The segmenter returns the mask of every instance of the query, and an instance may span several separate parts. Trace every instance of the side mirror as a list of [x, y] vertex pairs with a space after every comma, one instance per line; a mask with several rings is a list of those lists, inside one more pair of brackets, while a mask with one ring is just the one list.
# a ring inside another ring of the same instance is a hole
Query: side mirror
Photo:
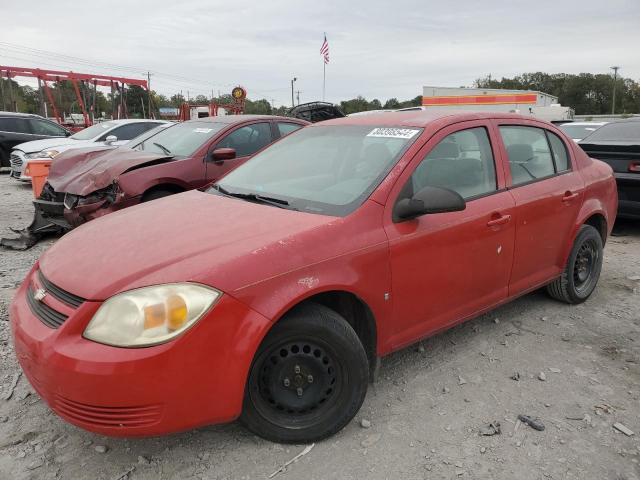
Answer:
[[233, 148], [218, 148], [212, 152], [210, 157], [212, 161], [217, 162], [229, 160], [236, 158], [236, 150]]
[[105, 142], [108, 146], [109, 145], [118, 141], [118, 140], [117, 136], [113, 135], [108, 135], [105, 140]]
[[432, 186], [428, 186], [420, 190], [410, 198], [405, 198], [397, 202], [394, 208], [394, 221], [398, 222], [415, 218], [427, 214], [461, 211], [466, 208], [465, 200], [455, 191], [445, 188]]

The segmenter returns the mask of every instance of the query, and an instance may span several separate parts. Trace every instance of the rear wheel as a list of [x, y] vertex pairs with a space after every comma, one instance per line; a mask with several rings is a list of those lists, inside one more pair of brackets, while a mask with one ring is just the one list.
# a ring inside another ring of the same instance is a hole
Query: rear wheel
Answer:
[[591, 295], [597, 284], [601, 271], [603, 259], [603, 243], [600, 234], [593, 226], [584, 225], [580, 228], [562, 275], [547, 286], [548, 293], [555, 299], [572, 304], [582, 303]]
[[295, 309], [273, 327], [258, 350], [252, 366], [246, 388], [241, 421], [254, 433], [269, 440], [285, 443], [309, 443], [325, 438], [341, 430], [355, 415], [364, 401], [368, 383], [368, 363], [365, 351], [355, 331], [339, 314], [321, 305], [309, 304]]

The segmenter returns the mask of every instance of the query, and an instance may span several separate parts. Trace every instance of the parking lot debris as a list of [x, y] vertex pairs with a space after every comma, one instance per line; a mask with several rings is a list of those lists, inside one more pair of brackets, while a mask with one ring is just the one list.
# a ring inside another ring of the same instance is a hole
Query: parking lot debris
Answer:
[[458, 378], [458, 385], [463, 385], [467, 383], [467, 382], [464, 378], [459, 375]]
[[640, 281], [640, 275], [635, 275], [631, 276], [628, 276], [627, 278], [632, 281]]
[[550, 367], [549, 370], [550, 372], [555, 373], [561, 373], [561, 369]]
[[371, 422], [367, 419], [362, 418], [360, 422], [361, 427], [367, 429], [371, 427]]
[[595, 410], [596, 415], [600, 415], [604, 413], [610, 414], [614, 412], [614, 408], [611, 405], [604, 403], [593, 406]]
[[627, 436], [633, 436], [634, 432], [624, 425], [618, 422], [613, 424], [613, 428], [626, 435]]
[[105, 453], [108, 451], [108, 447], [103, 445], [96, 445], [94, 448], [95, 451], [99, 453]]
[[417, 352], [420, 353], [424, 353], [425, 351], [425, 349], [421, 342], [417, 348]]
[[484, 426], [479, 429], [479, 435], [484, 436], [491, 436], [496, 435], [501, 433], [501, 429], [500, 422], [496, 421], [493, 422], [488, 424]]
[[480, 449], [480, 453], [482, 454], [486, 453], [486, 447], [482, 446]]
[[538, 378], [541, 381], [546, 381], [546, 375], [545, 373], [541, 371], [538, 375], [537, 379]]
[[547, 316], [543, 316], [542, 318], [541, 316], [541, 321], [546, 321], [550, 318]]
[[442, 393], [445, 394], [449, 393], [450, 389], [448, 387], [444, 386], [442, 389]]
[[520, 373], [516, 371], [510, 377], [511, 379], [515, 381], [519, 381], [521, 377]]
[[21, 372], [18, 372], [14, 374], [8, 390], [4, 394], [2, 398], [6, 401], [10, 399], [13, 395], [15, 389], [19, 381], [22, 374]]
[[543, 431], [545, 430], [545, 426], [544, 425], [539, 419], [535, 418], [535, 419], [527, 415], [524, 415], [520, 414], [522, 415], [518, 415], [518, 420], [519, 420], [523, 423], [528, 425], [532, 428], [539, 431]]
[[143, 456], [138, 456], [137, 460], [139, 465], [150, 465], [150, 463], [151, 463], [149, 459]]
[[113, 478], [113, 480], [127, 480], [130, 478], [130, 474], [134, 471], [136, 467], [134, 466], [133, 466], [128, 469], [128, 470], [121, 474]]
[[302, 457], [308, 454], [312, 450], [316, 443], [314, 443], [304, 448], [304, 450], [290, 460], [286, 462], [277, 470], [271, 474], [270, 474], [268, 478], [272, 478], [281, 473], [285, 471], [288, 466], [298, 461]]
[[496, 324], [499, 324], [500, 322], [499, 318], [494, 318], [493, 322]]

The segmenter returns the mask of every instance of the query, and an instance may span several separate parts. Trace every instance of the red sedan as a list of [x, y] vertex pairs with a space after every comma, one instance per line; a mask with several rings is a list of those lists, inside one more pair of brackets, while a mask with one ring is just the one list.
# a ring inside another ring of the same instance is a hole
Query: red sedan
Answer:
[[204, 192], [191, 191], [117, 212], [92, 222], [62, 238], [41, 257], [20, 288], [9, 311], [18, 359], [34, 388], [58, 415], [83, 428], [115, 437], [157, 435], [240, 418], [254, 433], [275, 441], [303, 443], [321, 439], [341, 430], [357, 413], [381, 357], [544, 286], [552, 297], [573, 305], [585, 301], [596, 287], [602, 265], [604, 244], [615, 220], [617, 202], [615, 181], [610, 166], [588, 157], [574, 142], [551, 124], [512, 114], [404, 112], [336, 119], [301, 129], [269, 147]]

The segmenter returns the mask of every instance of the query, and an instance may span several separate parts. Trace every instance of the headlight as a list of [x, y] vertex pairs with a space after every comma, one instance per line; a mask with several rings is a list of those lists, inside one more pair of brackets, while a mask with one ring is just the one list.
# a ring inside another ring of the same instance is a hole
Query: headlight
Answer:
[[26, 160], [27, 159], [40, 159], [53, 158], [61, 152], [51, 149], [49, 150], [45, 150], [38, 152], [32, 153], [25, 155]]
[[154, 345], [166, 342], [180, 335], [196, 323], [214, 304], [222, 293], [210, 287], [188, 283], [179, 283], [146, 287], [121, 293], [110, 298], [99, 308], [84, 331], [84, 338], [100, 343], [121, 347], [138, 347]]

